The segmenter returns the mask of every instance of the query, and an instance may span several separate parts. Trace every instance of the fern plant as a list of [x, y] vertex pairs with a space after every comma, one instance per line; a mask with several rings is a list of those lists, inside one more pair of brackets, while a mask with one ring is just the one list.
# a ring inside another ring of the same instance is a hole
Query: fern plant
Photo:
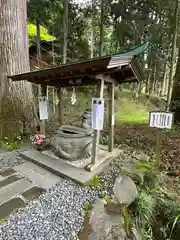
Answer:
[[136, 223], [139, 227], [143, 227], [147, 224], [151, 224], [152, 221], [154, 221], [153, 215], [155, 207], [156, 202], [155, 201], [152, 196], [147, 194], [148, 193], [142, 192], [141, 192], [138, 199], [130, 206], [130, 210], [131, 210], [134, 217], [135, 217]]

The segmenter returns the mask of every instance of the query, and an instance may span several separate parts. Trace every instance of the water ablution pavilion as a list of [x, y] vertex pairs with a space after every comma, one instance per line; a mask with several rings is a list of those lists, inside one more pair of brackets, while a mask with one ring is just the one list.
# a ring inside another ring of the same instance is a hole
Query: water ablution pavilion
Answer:
[[[57, 67], [30, 72], [8, 77], [14, 81], [28, 81], [34, 84], [41, 85], [43, 90], [48, 86], [53, 86], [58, 89], [65, 88], [75, 88], [87, 86], [97, 85], [99, 90], [97, 98], [103, 98], [105, 84], [107, 85], [108, 93], [108, 146], [101, 146], [99, 143], [101, 130], [95, 129], [89, 129], [73, 126], [60, 125], [55, 135], [51, 140], [51, 154], [47, 151], [38, 151], [34, 149], [30, 149], [22, 153], [23, 158], [36, 164], [60, 176], [68, 178], [81, 184], [85, 184], [92, 179], [92, 177], [100, 173], [105, 169], [112, 159], [116, 158], [119, 154], [120, 150], [114, 148], [114, 123], [115, 116], [114, 101], [115, 103], [114, 96], [115, 86], [119, 84], [138, 82], [143, 80], [143, 66], [140, 57], [147, 48], [149, 42], [146, 42], [126, 52], [95, 58], [85, 61], [61, 65]], [[62, 95], [59, 90], [59, 117], [61, 125]], [[46, 98], [46, 91], [42, 91], [42, 96]]]

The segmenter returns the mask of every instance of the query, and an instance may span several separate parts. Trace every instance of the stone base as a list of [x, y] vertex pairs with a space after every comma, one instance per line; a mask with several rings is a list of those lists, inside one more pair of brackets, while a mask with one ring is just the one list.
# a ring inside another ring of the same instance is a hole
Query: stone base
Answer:
[[104, 149], [103, 153], [104, 157], [102, 155], [97, 158], [97, 163], [99, 160], [99, 164], [98, 164], [90, 169], [92, 171], [87, 171], [86, 169], [74, 166], [74, 165], [67, 163], [67, 161], [61, 159], [57, 159], [49, 156], [46, 154], [44, 154], [35, 150], [31, 150], [21, 153], [21, 156], [25, 159], [34, 163], [56, 174], [57, 175], [62, 176], [66, 178], [68, 178], [74, 181], [83, 185], [89, 182], [93, 177], [94, 176], [99, 174], [105, 170], [105, 169], [114, 158], [118, 157], [122, 150], [116, 149], [115, 148], [113, 152], [109, 152]]

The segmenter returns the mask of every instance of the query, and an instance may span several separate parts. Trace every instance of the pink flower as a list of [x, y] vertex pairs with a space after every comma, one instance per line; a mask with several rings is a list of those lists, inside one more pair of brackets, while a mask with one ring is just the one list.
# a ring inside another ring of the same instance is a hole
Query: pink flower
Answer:
[[35, 135], [36, 143], [36, 144], [40, 145], [43, 144], [45, 137], [45, 135], [43, 134], [37, 134]]

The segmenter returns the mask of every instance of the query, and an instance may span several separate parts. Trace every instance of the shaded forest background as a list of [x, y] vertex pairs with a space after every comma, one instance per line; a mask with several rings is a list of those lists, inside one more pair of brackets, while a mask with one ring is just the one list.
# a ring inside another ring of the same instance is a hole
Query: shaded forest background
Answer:
[[[49, 34], [56, 38], [53, 42], [49, 42], [49, 48], [47, 44], [45, 49], [41, 46], [42, 51], [48, 51], [52, 58], [48, 65], [57, 65], [67, 62], [72, 62], [114, 53], [121, 52], [140, 44], [147, 40], [151, 41], [148, 50], [142, 57], [144, 63], [145, 77], [144, 82], [130, 87], [135, 91], [136, 98], [142, 92], [149, 96], [157, 96], [167, 100], [166, 108], [171, 107], [171, 110], [176, 111], [176, 120], [180, 121], [180, 116], [178, 116], [180, 87], [179, 86], [179, 66], [180, 62], [178, 17], [179, 13], [178, 7], [178, 1], [161, 0], [159, 1], [140, 0], [136, 1], [126, 0], [113, 1], [109, 0], [91, 0], [82, 2], [78, 4], [78, 1], [72, 1], [54, 0], [53, 2], [46, 0], [30, 0], [28, 4], [28, 20], [32, 23], [37, 24], [38, 22], [48, 30]], [[170, 92], [174, 85], [173, 94]]]
[[[22, 0], [18, 0], [11, 2], [0, 0], [0, 34], [2, 37], [0, 47], [1, 60], [0, 65], [1, 102], [0, 113], [1, 136], [4, 135], [4, 124], [9, 123], [9, 131], [19, 126], [28, 128], [35, 124], [38, 120], [33, 88], [29, 83], [11, 83], [7, 78], [7, 76], [32, 70], [36, 70], [66, 63], [70, 63], [96, 57], [125, 51], [149, 40], [149, 46], [146, 52], [140, 57], [143, 65], [145, 74], [144, 81], [140, 83], [122, 86], [133, 92], [136, 99], [142, 94], [148, 98], [156, 98], [155, 102], [161, 101], [165, 104], [161, 107], [175, 111], [175, 121], [180, 122], [180, 90], [179, 67], [180, 63], [179, 28], [179, 1], [161, 0], [139, 0], [135, 1], [129, 0], [90, 0], [86, 1], [70, 0]], [[53, 95], [56, 91], [52, 89]]]

